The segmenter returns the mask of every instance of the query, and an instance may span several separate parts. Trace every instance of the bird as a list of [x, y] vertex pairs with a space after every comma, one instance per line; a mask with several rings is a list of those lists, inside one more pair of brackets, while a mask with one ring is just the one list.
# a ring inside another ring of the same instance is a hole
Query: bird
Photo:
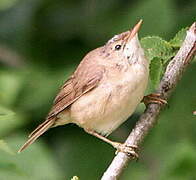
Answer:
[[138, 105], [142, 101], [148, 83], [149, 75], [149, 63], [145, 55], [138, 38], [138, 32], [142, 23], [141, 19], [133, 28], [114, 36], [102, 46], [91, 51], [84, 57], [72, 75], [64, 83], [54, 101], [53, 105], [44, 122], [37, 127], [29, 136], [29, 138], [25, 144], [20, 148], [18, 152], [22, 151], [30, 145], [40, 136], [50, 128], [71, 123], [73, 123], [84, 129], [88, 133], [112, 145], [117, 151], [121, 151], [134, 156], [138, 156], [135, 151], [136, 146], [132, 145], [127, 145], [110, 140], [107, 137], [132, 115]]

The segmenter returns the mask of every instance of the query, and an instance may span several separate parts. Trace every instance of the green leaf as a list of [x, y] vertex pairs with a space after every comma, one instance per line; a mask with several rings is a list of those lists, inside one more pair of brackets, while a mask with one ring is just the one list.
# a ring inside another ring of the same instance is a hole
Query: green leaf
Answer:
[[183, 40], [184, 41], [186, 34], [186, 33], [188, 29], [189, 28], [184, 28], [182, 29], [176, 34], [174, 38], [169, 41], [170, 45], [174, 47], [175, 48], [179, 48], [182, 44]]
[[145, 51], [145, 54], [146, 56], [149, 60], [150, 62], [153, 58], [157, 57], [163, 60], [163, 64], [165, 64], [174, 54], [174, 53], [173, 49], [169, 43], [161, 38], [156, 36], [151, 36], [153, 37], [145, 37], [141, 39], [141, 44]]
[[2, 150], [10, 154], [14, 154], [14, 153], [11, 149], [7, 144], [5, 141], [1, 140], [0, 141], [0, 150]]
[[150, 79], [154, 88], [156, 88], [158, 85], [160, 81], [163, 69], [163, 67], [161, 59], [157, 57], [156, 57], [152, 59], [150, 65]]

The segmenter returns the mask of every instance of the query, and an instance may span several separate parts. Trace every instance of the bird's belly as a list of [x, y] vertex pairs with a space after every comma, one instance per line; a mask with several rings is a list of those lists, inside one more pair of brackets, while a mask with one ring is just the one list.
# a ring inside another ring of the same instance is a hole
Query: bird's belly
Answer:
[[123, 77], [122, 81], [109, 82], [107, 81], [102, 83], [96, 88], [90, 92], [78, 99], [71, 107], [71, 116], [73, 123], [77, 124], [83, 128], [94, 130], [99, 133], [104, 135], [108, 135], [127, 119], [135, 110], [137, 106], [140, 102], [143, 97], [147, 85], [148, 79], [148, 73], [132, 73], [131, 77], [128, 73], [127, 77]]

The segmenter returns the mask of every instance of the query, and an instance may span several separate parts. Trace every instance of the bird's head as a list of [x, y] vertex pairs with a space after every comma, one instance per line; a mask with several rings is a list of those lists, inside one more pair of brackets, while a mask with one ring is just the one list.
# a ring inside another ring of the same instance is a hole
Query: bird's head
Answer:
[[103, 46], [103, 50], [104, 56], [111, 60], [116, 61], [128, 60], [130, 64], [138, 59], [138, 57], [141, 52], [141, 50], [143, 54], [143, 51], [140, 45], [137, 34], [141, 26], [142, 22], [142, 20], [140, 20], [133, 28], [128, 31], [124, 32], [120, 34], [116, 35], [112, 38]]

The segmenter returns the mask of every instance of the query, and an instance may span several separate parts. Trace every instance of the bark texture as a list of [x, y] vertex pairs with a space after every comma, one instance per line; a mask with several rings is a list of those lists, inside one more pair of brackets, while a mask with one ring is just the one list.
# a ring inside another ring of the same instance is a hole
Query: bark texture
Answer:
[[[175, 56], [170, 62], [167, 67], [163, 77], [157, 90], [157, 93], [160, 93], [162, 98], [167, 100], [174, 89], [178, 82], [181, 78], [185, 70], [195, 55], [196, 49], [196, 23], [194, 22], [187, 32], [185, 39], [181, 47]], [[140, 117], [135, 127], [131, 132], [127, 139], [126, 138], [125, 144], [132, 145], [140, 146], [145, 137], [151, 129], [156, 123], [159, 114], [162, 108], [160, 104], [149, 104], [145, 111]], [[129, 157], [123, 152], [119, 152], [114, 158], [110, 165], [103, 175], [101, 180], [118, 180], [123, 170], [128, 164], [133, 159]]]

